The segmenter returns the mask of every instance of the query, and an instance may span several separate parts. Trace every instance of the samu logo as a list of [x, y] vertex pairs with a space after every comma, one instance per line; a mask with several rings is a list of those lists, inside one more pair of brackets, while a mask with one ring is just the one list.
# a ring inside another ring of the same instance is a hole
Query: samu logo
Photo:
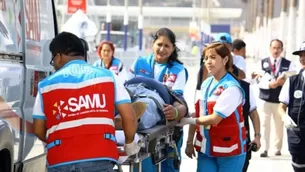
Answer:
[[86, 65], [73, 64], [71, 65], [64, 70], [63, 75], [64, 77], [73, 76], [78, 76], [84, 74], [91, 74], [93, 71], [94, 70], [90, 67]]
[[[105, 94], [93, 94], [93, 96], [87, 95], [82, 95], [78, 97], [72, 97], [69, 99], [68, 100], [68, 104], [64, 109], [66, 108], [67, 109], [71, 112], [75, 112], [79, 111], [84, 108], [85, 109], [87, 110], [92, 109], [102, 109], [106, 107], [106, 98]], [[101, 99], [100, 97], [101, 95]]]

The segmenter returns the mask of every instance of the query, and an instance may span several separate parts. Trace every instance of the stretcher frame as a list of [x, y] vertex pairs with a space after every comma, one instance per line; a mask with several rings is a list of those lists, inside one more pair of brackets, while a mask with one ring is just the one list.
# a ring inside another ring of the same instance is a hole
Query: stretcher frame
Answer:
[[[164, 125], [157, 125], [149, 129], [143, 130], [137, 132], [141, 137], [141, 138], [138, 143], [141, 148], [139, 152], [135, 155], [131, 156], [121, 164], [117, 165], [119, 167], [118, 168], [117, 172], [123, 172], [122, 167], [122, 165], [128, 165], [129, 167], [129, 171], [132, 172], [135, 167], [137, 167], [138, 171], [138, 172], [142, 172], [142, 161], [147, 158], [151, 157], [154, 155], [158, 156], [161, 158], [155, 163], [157, 171], [157, 172], [161, 172], [161, 163], [167, 159], [168, 157], [167, 153], [167, 149], [168, 147], [172, 147], [176, 148], [176, 145], [174, 139], [173, 141], [174, 128], [177, 123], [177, 121], [171, 121]], [[122, 147], [119, 148], [122, 149]]]

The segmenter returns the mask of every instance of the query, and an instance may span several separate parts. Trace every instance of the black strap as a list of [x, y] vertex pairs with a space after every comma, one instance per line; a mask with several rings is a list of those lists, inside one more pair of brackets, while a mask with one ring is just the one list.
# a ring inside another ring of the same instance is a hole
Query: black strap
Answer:
[[204, 70], [204, 61], [203, 63], [202, 61], [203, 65], [201, 65], [197, 76], [197, 82], [196, 89], [199, 90], [201, 89], [201, 85], [203, 81], [202, 79]]
[[123, 69], [123, 65], [124, 67], [123, 63], [121, 63], [121, 67], [119, 69], [119, 74]]

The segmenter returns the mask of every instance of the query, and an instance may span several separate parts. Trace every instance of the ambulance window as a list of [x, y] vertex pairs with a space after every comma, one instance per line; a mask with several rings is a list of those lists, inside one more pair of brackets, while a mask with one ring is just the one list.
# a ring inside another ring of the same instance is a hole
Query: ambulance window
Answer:
[[49, 45], [51, 41], [55, 36], [56, 26], [56, 16], [54, 19], [54, 14], [53, 9], [54, 6], [52, 0], [24, 0], [25, 12], [25, 25], [26, 49], [25, 56], [26, 60], [26, 64], [31, 65], [38, 67], [50, 67], [49, 62], [51, 59], [51, 55], [49, 51]]
[[7, 1], [2, 1], [0, 4], [0, 52], [9, 53], [18, 53], [22, 51], [22, 39], [21, 24], [19, 16], [20, 11], [20, 2], [18, 1], [9, 1], [5, 0]]

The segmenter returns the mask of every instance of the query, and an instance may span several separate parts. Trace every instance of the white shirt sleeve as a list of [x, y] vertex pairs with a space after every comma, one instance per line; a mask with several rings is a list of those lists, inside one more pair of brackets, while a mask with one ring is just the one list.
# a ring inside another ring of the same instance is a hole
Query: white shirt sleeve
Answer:
[[46, 120], [46, 119], [43, 107], [42, 96], [40, 93], [41, 92], [38, 92], [36, 98], [33, 109], [32, 118], [35, 119]]
[[297, 66], [295, 65], [296, 64], [291, 61], [289, 68], [289, 71], [297, 71]]
[[223, 118], [227, 118], [228, 117], [236, 110], [238, 106], [242, 104], [243, 100], [242, 92], [241, 91], [239, 87], [234, 86], [228, 88], [223, 91], [217, 100], [215, 105], [213, 109], [216, 114]]
[[177, 78], [172, 88], [174, 91], [180, 91], [184, 92], [185, 87], [186, 83], [186, 72], [184, 68], [183, 70], [178, 73]]
[[115, 105], [117, 105], [127, 103], [131, 103], [131, 100], [129, 95], [127, 91], [122, 83], [122, 82], [118, 77], [118, 76], [114, 74], [113, 76], [114, 76], [115, 92]]
[[234, 60], [233, 61], [235, 66], [241, 70], [246, 74], [247, 73], [246, 68], [246, 60], [241, 56], [234, 56]]
[[249, 99], [250, 103], [249, 101], [250, 105], [250, 112], [249, 110], [250, 113], [256, 109], [257, 108], [256, 101], [254, 94], [254, 93], [251, 87], [249, 89]]
[[290, 83], [289, 79], [287, 79], [284, 84], [281, 90], [279, 97], [279, 101], [287, 105], [289, 104], [290, 97], [289, 96]]
[[122, 83], [125, 83], [128, 79], [129, 78], [128, 73], [125, 67], [123, 66], [122, 70], [121, 71], [120, 73], [119, 71], [118, 77]]

